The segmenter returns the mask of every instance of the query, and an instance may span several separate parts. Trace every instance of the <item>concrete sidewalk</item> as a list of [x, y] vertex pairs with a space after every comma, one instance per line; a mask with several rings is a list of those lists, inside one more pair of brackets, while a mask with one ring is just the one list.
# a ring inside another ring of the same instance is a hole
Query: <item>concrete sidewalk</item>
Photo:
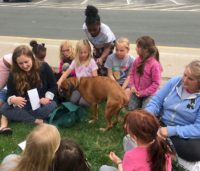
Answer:
[[[158, 47], [160, 54], [160, 61], [163, 67], [163, 71], [162, 76], [164, 82], [173, 76], [178, 75], [182, 75], [185, 67], [190, 61], [195, 60], [200, 60], [200, 48], [190, 48], [174, 47], [158, 46]], [[4, 54], [11, 53], [14, 49], [15, 47], [19, 45], [24, 44], [28, 45], [31, 40], [35, 40], [39, 43], [45, 43], [45, 44], [47, 48], [47, 57], [46, 59], [49, 64], [54, 67], [58, 67], [59, 63], [59, 47], [60, 43], [64, 40], [48, 39], [34, 38], [12, 37], [0, 36], [0, 56], [1, 58]], [[131, 44], [131, 48], [130, 53], [131, 54], [136, 57], [135, 46], [135, 44]], [[73, 41], [75, 47], [76, 40], [71, 40]]]

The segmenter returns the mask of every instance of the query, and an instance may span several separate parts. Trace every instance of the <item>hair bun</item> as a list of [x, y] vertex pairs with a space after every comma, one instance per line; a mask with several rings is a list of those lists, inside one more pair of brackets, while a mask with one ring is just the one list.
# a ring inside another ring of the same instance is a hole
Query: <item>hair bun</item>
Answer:
[[95, 6], [89, 5], [88, 5], [85, 11], [86, 18], [87, 17], [93, 16], [93, 17], [97, 15], [98, 14], [98, 10]]
[[30, 46], [32, 47], [36, 47], [38, 44], [36, 40], [32, 40], [31, 42], [30, 40]]

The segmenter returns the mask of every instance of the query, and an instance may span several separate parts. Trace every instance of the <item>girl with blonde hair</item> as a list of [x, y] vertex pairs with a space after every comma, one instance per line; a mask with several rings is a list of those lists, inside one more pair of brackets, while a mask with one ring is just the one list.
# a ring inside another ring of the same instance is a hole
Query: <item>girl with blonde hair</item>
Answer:
[[71, 63], [74, 58], [74, 49], [71, 41], [67, 40], [63, 42], [62, 42], [60, 46], [59, 53], [60, 62], [59, 67], [59, 73], [61, 73], [67, 70], [67, 69]]
[[9, 155], [3, 160], [1, 168], [1, 171], [47, 171], [51, 168], [53, 159], [56, 152], [59, 147], [61, 138], [59, 132], [55, 126], [47, 124], [42, 124], [33, 129], [33, 131], [27, 136], [26, 141], [26, 145], [25, 149], [22, 153], [21, 155], [17, 155], [13, 154]]
[[[95, 61], [92, 57], [91, 52], [91, 48], [90, 44], [88, 40], [81, 40], [77, 42], [75, 52], [75, 58], [72, 62], [68, 69], [64, 72], [60, 78], [57, 83], [59, 88], [61, 84], [70, 74], [71, 74], [74, 69], [75, 71], [76, 77], [90, 77], [97, 76], [97, 69], [98, 69], [97, 65]], [[84, 105], [87, 105], [87, 102], [82, 98], [81, 98], [80, 94], [76, 89], [75, 92], [74, 90], [70, 99], [72, 102]]]
[[126, 88], [127, 84], [125, 81], [127, 78], [131, 68], [132, 62], [133, 64], [134, 59], [135, 58], [130, 55], [129, 56], [130, 45], [129, 40], [126, 38], [122, 37], [118, 39], [117, 40], [115, 44], [115, 53], [109, 55], [105, 63], [104, 67], [107, 68], [108, 72], [108, 77], [118, 82], [121, 86]]
[[170, 138], [179, 157], [187, 161], [192, 161], [195, 167], [200, 167], [200, 150], [199, 146], [200, 142], [200, 84], [200, 60], [194, 60], [188, 64], [185, 68], [183, 76], [176, 76], [170, 79], [157, 93], [151, 100], [147, 105], [145, 109], [152, 113], [157, 117], [161, 118], [162, 126], [159, 130], [159, 135], [163, 138]]

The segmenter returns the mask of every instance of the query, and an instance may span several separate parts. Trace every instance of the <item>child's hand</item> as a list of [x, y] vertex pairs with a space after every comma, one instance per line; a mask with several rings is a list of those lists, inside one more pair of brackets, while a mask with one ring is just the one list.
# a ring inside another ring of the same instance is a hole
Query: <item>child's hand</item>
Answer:
[[40, 104], [45, 105], [51, 103], [51, 100], [48, 98], [41, 98], [40, 100]]
[[11, 99], [11, 103], [19, 107], [19, 108], [23, 108], [26, 104], [27, 100], [25, 98], [18, 96], [16, 97], [12, 97]]
[[135, 87], [131, 87], [131, 92], [136, 94], [137, 90], [136, 91]]
[[140, 95], [136, 90], [135, 95], [138, 97], [140, 97]]
[[96, 61], [96, 62], [98, 65], [102, 65], [103, 63], [103, 59], [102, 58], [98, 58]]
[[166, 139], [168, 136], [168, 132], [167, 127], [160, 127], [157, 133], [158, 137], [163, 138], [161, 139]]
[[131, 87], [131, 92], [133, 93], [138, 97], [140, 97], [140, 95], [136, 89], [134, 88], [136, 87]]
[[110, 152], [109, 157], [113, 162], [117, 165], [123, 161], [113, 152]]

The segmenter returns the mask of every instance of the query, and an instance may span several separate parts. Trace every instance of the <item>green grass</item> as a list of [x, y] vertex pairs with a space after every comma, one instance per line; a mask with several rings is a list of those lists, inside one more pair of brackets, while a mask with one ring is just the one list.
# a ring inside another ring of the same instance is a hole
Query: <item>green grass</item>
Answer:
[[[106, 126], [106, 121], [103, 115], [102, 104], [100, 108], [100, 113], [101, 113], [97, 122], [93, 124], [89, 124], [88, 121], [76, 123], [72, 128], [59, 129], [59, 130], [63, 138], [66, 137], [71, 138], [78, 142], [81, 146], [85, 153], [87, 158], [91, 165], [92, 171], [98, 171], [99, 167], [103, 164], [113, 165], [113, 163], [109, 160], [108, 155], [110, 151], [114, 151], [121, 157], [123, 156], [123, 152], [122, 141], [124, 135], [122, 127], [122, 122], [116, 125], [114, 128], [107, 132], [101, 132], [98, 128]], [[0, 161], [7, 155], [11, 153], [18, 153], [20, 152], [19, 148], [17, 144], [23, 141], [26, 137], [29, 132], [33, 129], [35, 125], [22, 123], [10, 123], [9, 125], [13, 130], [13, 136], [2, 136], [1, 134], [0, 141]], [[184, 171], [179, 168], [177, 168], [173, 171]], [[121, 118], [123, 118], [124, 114], [120, 113]]]

